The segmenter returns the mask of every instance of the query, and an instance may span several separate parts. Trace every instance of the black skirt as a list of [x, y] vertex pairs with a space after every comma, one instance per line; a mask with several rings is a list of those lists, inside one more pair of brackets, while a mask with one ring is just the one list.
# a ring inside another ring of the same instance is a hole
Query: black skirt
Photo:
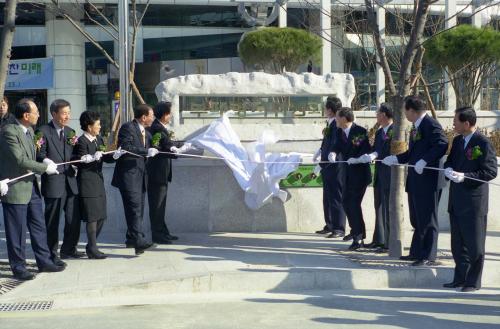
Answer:
[[87, 222], [94, 222], [99, 220], [103, 220], [107, 218], [106, 201], [106, 195], [99, 197], [80, 197], [80, 201], [81, 217], [82, 221]]

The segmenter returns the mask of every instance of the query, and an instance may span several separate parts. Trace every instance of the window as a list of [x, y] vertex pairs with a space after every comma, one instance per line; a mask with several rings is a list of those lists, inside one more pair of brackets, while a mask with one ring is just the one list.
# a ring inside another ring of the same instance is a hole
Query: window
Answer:
[[143, 44], [145, 62], [150, 62], [170, 60], [195, 59], [238, 57], [237, 45], [241, 37], [241, 33], [223, 34], [183, 37], [161, 38], [144, 39]]

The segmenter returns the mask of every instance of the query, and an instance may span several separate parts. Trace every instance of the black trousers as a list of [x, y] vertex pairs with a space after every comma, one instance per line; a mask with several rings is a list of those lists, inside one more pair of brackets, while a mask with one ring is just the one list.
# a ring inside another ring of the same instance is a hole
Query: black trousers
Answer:
[[432, 261], [436, 260], [437, 250], [438, 233], [439, 231], [437, 215], [438, 203], [438, 191], [431, 191], [427, 193], [408, 193], [408, 197], [410, 210], [410, 221], [415, 230], [412, 239], [410, 250], [410, 255], [420, 260], [428, 260]]
[[325, 224], [325, 229], [327, 229], [331, 232], [340, 233], [345, 233], [346, 215], [342, 203], [342, 187], [340, 181], [336, 176], [339, 174], [334, 171], [326, 169], [322, 171], [323, 181], [323, 205]]
[[145, 192], [139, 192], [123, 190], [120, 190], [120, 192], [122, 199], [127, 226], [126, 239], [126, 244], [131, 244], [135, 246], [140, 246], [145, 244], [145, 235], [143, 231], [143, 218], [144, 214]]
[[165, 221], [166, 207], [167, 196], [168, 188], [168, 184], [156, 184], [152, 181], [148, 186], [147, 192], [148, 196], [149, 212], [150, 221], [151, 225], [152, 237], [153, 240], [161, 240], [166, 236], [170, 234]]
[[16, 204], [2, 203], [4, 219], [6, 240], [8, 256], [11, 269], [15, 274], [26, 270], [26, 256], [25, 252], [26, 246], [26, 229], [29, 230], [31, 243], [37, 265], [40, 268], [53, 264], [47, 243], [47, 239], [46, 228], [43, 216], [42, 201], [41, 197], [35, 186], [33, 186], [31, 199], [28, 204]]
[[81, 223], [79, 213], [79, 200], [78, 196], [73, 194], [67, 187], [62, 197], [60, 198], [44, 198], [45, 206], [45, 221], [47, 229], [47, 242], [53, 258], [58, 255], [59, 235], [59, 225], [61, 213], [63, 209], [65, 220], [63, 242], [61, 246], [61, 253], [71, 254], [76, 251], [76, 249], [80, 235], [80, 227]]
[[485, 256], [485, 245], [487, 222], [487, 217], [483, 216], [474, 218], [467, 216], [456, 216], [450, 213], [451, 235], [451, 249], [455, 263], [454, 282], [462, 283], [466, 286], [472, 286], [477, 288], [481, 288], [481, 282]]
[[362, 240], [366, 238], [366, 233], [364, 220], [361, 205], [367, 186], [353, 187], [355, 186], [349, 187], [348, 184], [343, 192], [343, 206], [346, 213], [348, 222], [351, 228], [351, 233], [354, 241], [358, 241]]
[[379, 184], [374, 187], [374, 196], [375, 218], [375, 225], [373, 237], [372, 242], [381, 245], [383, 245], [388, 248], [389, 244], [389, 234], [390, 226], [389, 215], [389, 211], [390, 189], [384, 188]]

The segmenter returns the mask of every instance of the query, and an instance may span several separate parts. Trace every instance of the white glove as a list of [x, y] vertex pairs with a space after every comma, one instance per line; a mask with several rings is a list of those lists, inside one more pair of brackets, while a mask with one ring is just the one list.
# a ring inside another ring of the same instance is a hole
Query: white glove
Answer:
[[334, 152], [330, 152], [332, 153], [329, 153], [328, 157], [328, 161], [332, 163], [334, 163], [336, 160], [336, 153]]
[[184, 153], [188, 151], [193, 148], [191, 143], [184, 143], [182, 147], [179, 149], [181, 153]]
[[445, 177], [446, 177], [451, 180], [452, 180], [453, 169], [450, 167], [449, 167], [445, 169], [444, 172]]
[[158, 149], [154, 148], [149, 148], [148, 151], [147, 155], [148, 157], [152, 157], [156, 156], [159, 152]]
[[382, 163], [388, 166], [398, 165], [398, 160], [396, 156], [393, 155], [385, 157], [382, 161]]
[[8, 186], [9, 179], [5, 179], [1, 181], [0, 182], [0, 196], [5, 196], [8, 192], [9, 187]]
[[87, 164], [92, 162], [95, 161], [94, 157], [92, 155], [88, 154], [81, 156], [81, 160], [82, 162]]
[[377, 152], [374, 152], [370, 154], [365, 154], [360, 157], [359, 160], [360, 163], [370, 163], [374, 161], [378, 156]]
[[54, 163], [54, 161], [48, 158], [45, 158], [43, 161], [43, 163], [49, 165], [50, 163]]
[[465, 177], [464, 173], [458, 172], [453, 171], [450, 178], [453, 182], [458, 183], [462, 183], [464, 181]]
[[126, 152], [121, 150], [121, 147], [116, 150], [115, 150], [113, 154], [113, 158], [114, 160], [118, 160], [122, 155], [126, 153]]
[[99, 151], [97, 151], [94, 155], [94, 160], [96, 161], [100, 161], [103, 155], [103, 152]]
[[181, 150], [178, 148], [174, 146], [173, 145], [170, 149], [171, 152], [177, 154], [181, 153]]
[[424, 168], [427, 164], [427, 162], [426, 161], [421, 159], [415, 164], [415, 168], [414, 168], [417, 174], [419, 174], [419, 175], [423, 173]]
[[57, 166], [56, 164], [52, 162], [47, 165], [47, 170], [46, 168], [45, 173], [47, 173], [49, 175], [59, 174], [58, 169], [57, 171]]
[[319, 149], [314, 153], [313, 158], [313, 162], [315, 163], [320, 161], [321, 153], [321, 149]]
[[74, 176], [75, 178], [78, 174], [78, 167], [77, 167], [73, 165], [72, 166], [72, 167], [74, 171]]
[[313, 173], [317, 176], [319, 175], [321, 171], [321, 167], [318, 165], [317, 164], [314, 168]]
[[347, 162], [349, 165], [361, 163], [359, 162], [361, 161], [357, 158], [349, 158], [347, 161]]

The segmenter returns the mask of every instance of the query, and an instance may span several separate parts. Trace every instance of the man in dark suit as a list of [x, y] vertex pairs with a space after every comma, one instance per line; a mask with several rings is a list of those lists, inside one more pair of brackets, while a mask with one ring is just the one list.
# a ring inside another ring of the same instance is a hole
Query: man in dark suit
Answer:
[[[166, 205], [168, 186], [172, 179], [172, 160], [178, 157], [172, 154], [160, 154], [149, 160], [147, 164], [148, 178], [148, 183], [147, 192], [148, 196], [149, 212], [153, 242], [159, 244], [170, 244], [172, 240], [177, 240], [178, 237], [171, 235], [165, 221]], [[162, 152], [169, 152], [176, 153], [180, 151], [183, 146], [183, 143], [172, 141], [167, 127], [170, 122], [171, 116], [171, 102], [159, 102], [154, 109], [154, 113], [156, 118], [148, 130], [152, 137], [152, 146]], [[186, 145], [183, 150], [190, 145]]]
[[[370, 248], [379, 248], [377, 252], [387, 252], [389, 245], [389, 231], [390, 227], [389, 214], [389, 204], [391, 173], [391, 168], [379, 162], [375, 162], [375, 174], [373, 186], [374, 190], [375, 222], [375, 227], [372, 242], [365, 247]], [[370, 163], [377, 159], [381, 160], [390, 155], [391, 143], [392, 138], [393, 112], [389, 104], [382, 104], [377, 112], [377, 122], [380, 127], [375, 134], [375, 139], [372, 148], [372, 153], [363, 155], [360, 159], [360, 163]]]
[[[54, 262], [59, 265], [65, 265], [61, 259], [82, 258], [85, 254], [76, 250], [80, 235], [80, 221], [78, 199], [78, 190], [75, 169], [70, 165], [61, 165], [57, 167], [61, 174], [51, 176], [44, 174], [42, 178], [42, 193], [45, 204], [45, 215], [48, 243]], [[42, 126], [37, 130], [36, 135], [43, 136], [45, 142], [39, 148], [37, 154], [37, 161], [45, 163], [61, 163], [71, 161], [74, 146], [77, 141], [76, 132], [68, 126], [71, 111], [70, 103], [62, 99], [56, 99], [50, 106], [50, 111], [53, 118], [50, 123]], [[64, 211], [65, 220], [63, 241], [60, 251], [60, 259], [58, 254], [59, 238], [59, 224], [61, 211]]]
[[8, 100], [6, 96], [4, 96], [2, 101], [0, 103], [0, 132], [2, 128], [2, 127], [8, 124], [12, 124], [17, 122], [14, 115], [8, 112]]
[[[15, 278], [22, 280], [30, 280], [34, 278], [33, 274], [27, 271], [25, 257], [26, 240], [25, 236], [27, 227], [30, 234], [30, 239], [36, 262], [40, 272], [58, 272], [64, 270], [64, 266], [59, 266], [53, 263], [47, 243], [46, 229], [43, 217], [42, 202], [36, 176], [32, 175], [11, 183], [10, 189], [6, 194], [2, 193], [2, 202], [8, 255], [10, 266]], [[32, 127], [37, 121], [39, 117], [38, 109], [32, 100], [23, 99], [18, 102], [15, 109], [16, 123], [4, 126], [0, 136], [0, 153], [2, 157], [0, 164], [0, 179], [9, 182], [9, 178], [19, 177], [29, 172], [40, 174], [44, 173], [50, 175], [58, 174], [57, 168], [55, 164], [36, 163], [35, 156], [34, 134]]]
[[361, 204], [367, 187], [371, 182], [372, 179], [369, 164], [360, 162], [359, 157], [370, 151], [370, 145], [366, 129], [354, 123], [354, 115], [351, 109], [343, 107], [336, 113], [336, 120], [338, 128], [336, 142], [329, 156], [329, 161], [333, 162], [347, 159], [348, 165], [344, 163], [338, 165], [346, 167], [343, 185], [344, 186], [342, 203], [351, 229], [351, 234], [353, 241], [348, 250], [357, 250], [363, 246], [362, 240], [366, 238], [365, 225], [363, 217]]
[[[326, 238], [335, 238], [344, 237], [345, 233], [345, 228], [346, 218], [342, 204], [342, 195], [344, 167], [337, 164], [320, 163], [321, 173], [323, 180], [323, 205], [325, 224], [322, 230], [316, 231], [317, 234], [329, 234]], [[328, 161], [328, 156], [332, 150], [332, 148], [336, 141], [338, 128], [335, 120], [335, 116], [337, 112], [342, 106], [341, 100], [336, 97], [329, 97], [325, 105], [325, 114], [327, 118], [327, 124], [323, 131], [323, 138], [321, 147], [315, 154], [313, 159], [315, 163], [319, 157], [322, 163]]]
[[481, 288], [481, 280], [484, 263], [489, 193], [489, 184], [472, 180], [466, 178], [473, 178], [485, 181], [493, 180], [497, 175], [497, 162], [496, 153], [490, 141], [476, 129], [476, 113], [471, 107], [463, 107], [455, 110], [454, 124], [455, 132], [459, 134], [453, 141], [452, 148], [445, 164], [445, 175], [451, 182], [449, 196], [448, 211], [450, 215], [451, 237], [451, 249], [456, 266], [453, 281], [444, 285], [444, 287], [451, 288], [462, 287], [462, 291], [468, 292], [477, 290]]
[[151, 126], [154, 119], [153, 109], [148, 104], [140, 104], [134, 110], [134, 120], [123, 124], [120, 129], [118, 135], [118, 146], [121, 150], [130, 152], [135, 154], [126, 153], [117, 160], [112, 181], [112, 186], [117, 187], [120, 191], [122, 198], [127, 225], [126, 242], [127, 247], [134, 247], [136, 255], [142, 254], [146, 250], [152, 247], [152, 243], [146, 242], [143, 230], [143, 222], [145, 195], [147, 183], [147, 174], [146, 167], [147, 157], [153, 157], [158, 154], [158, 150], [151, 147], [151, 134], [145, 129]]
[[409, 147], [407, 151], [396, 156], [392, 155], [384, 158], [383, 163], [389, 166], [407, 163], [413, 167], [409, 167], [406, 183], [410, 214], [410, 221], [415, 230], [412, 239], [409, 256], [401, 256], [401, 260], [412, 260], [414, 266], [432, 266], [436, 265], [438, 230], [437, 208], [438, 202], [438, 170], [425, 170], [424, 167], [439, 167], [440, 160], [446, 153], [448, 146], [448, 141], [443, 132], [441, 125], [434, 119], [426, 114], [426, 103], [416, 96], [406, 96], [405, 101], [405, 116], [412, 124]]

